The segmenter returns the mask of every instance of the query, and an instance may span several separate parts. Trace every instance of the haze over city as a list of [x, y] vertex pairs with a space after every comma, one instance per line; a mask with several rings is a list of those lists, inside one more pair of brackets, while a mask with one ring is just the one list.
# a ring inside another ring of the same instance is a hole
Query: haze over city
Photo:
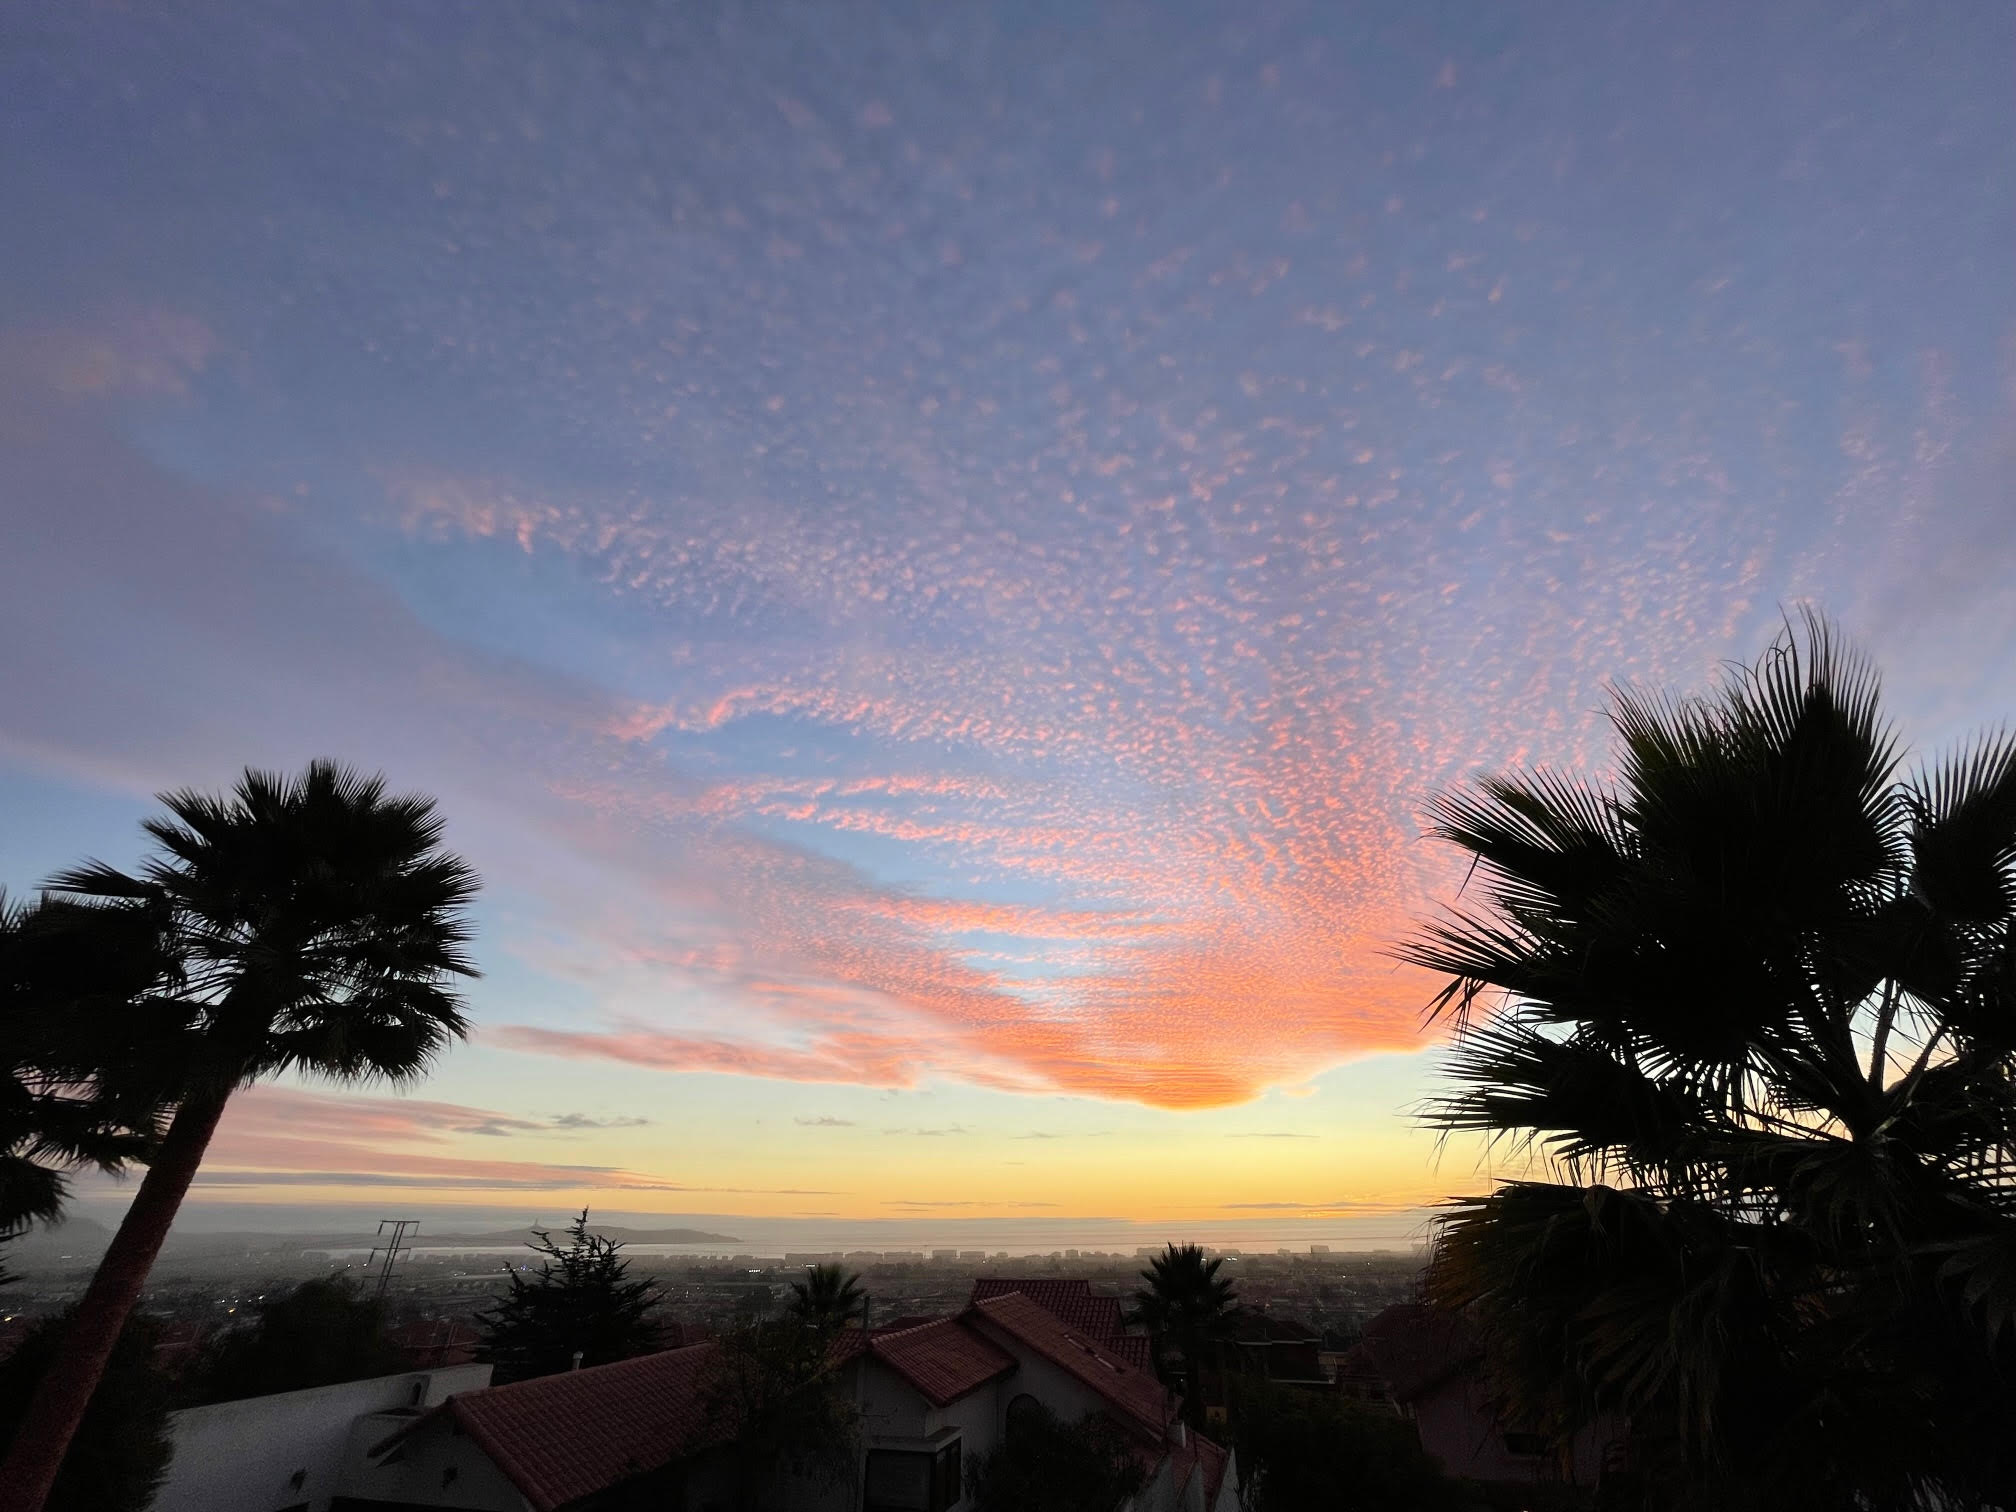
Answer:
[[[1428, 799], [1483, 770], [1605, 767], [1611, 681], [1699, 690], [1810, 602], [1875, 655], [1907, 738], [1932, 751], [2016, 705], [2016, 291], [2012, 12], [1986, 5], [1003, 5], [589, 10], [493, 5], [61, 7], [0, 21], [0, 513], [0, 881], [17, 897], [86, 855], [133, 865], [155, 793], [335, 756], [432, 796], [480, 876], [472, 1035], [409, 1094], [281, 1079], [235, 1097], [192, 1191], [184, 1228], [333, 1227], [396, 1212], [448, 1231], [597, 1212], [878, 1247], [1157, 1242], [1412, 1244], [1434, 1202], [1485, 1184], [1474, 1145], [1438, 1142], [1412, 1115], [1436, 1087], [1435, 980], [1393, 952], [1465, 884], [1464, 857], [1422, 838]], [[79, 1177], [75, 1211], [109, 1219], [132, 1185]]]

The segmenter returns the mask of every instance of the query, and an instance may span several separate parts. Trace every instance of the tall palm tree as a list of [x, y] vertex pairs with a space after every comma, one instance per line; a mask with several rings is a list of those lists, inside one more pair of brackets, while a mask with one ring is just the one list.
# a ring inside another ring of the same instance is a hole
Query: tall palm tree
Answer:
[[1434, 804], [1434, 831], [1469, 853], [1484, 899], [1427, 930], [1406, 954], [1449, 978], [1436, 1006], [1454, 1018], [1453, 1092], [1430, 1107], [1441, 1130], [1482, 1134], [1527, 1162], [1520, 1179], [1455, 1204], [1440, 1225], [1430, 1295], [1475, 1319], [1508, 1411], [1565, 1433], [1605, 1412], [1627, 1414], [1660, 1506], [1973, 1508], [2016, 1495], [2016, 739], [2004, 733], [1913, 773], [1904, 772], [1871, 667], [1810, 616], [1707, 699], [1617, 693], [1618, 776], [1607, 784], [1542, 773], [1492, 779]]
[[1237, 1306], [1235, 1282], [1219, 1275], [1224, 1258], [1206, 1259], [1203, 1250], [1195, 1244], [1175, 1245], [1172, 1241], [1140, 1274], [1147, 1286], [1135, 1291], [1127, 1321], [1148, 1328], [1159, 1373], [1166, 1379], [1176, 1372], [1170, 1357], [1171, 1346], [1182, 1358], [1185, 1381], [1184, 1408], [1186, 1417], [1201, 1425], [1203, 1413], [1202, 1379], [1215, 1343], [1230, 1323]]
[[447, 1044], [467, 1033], [455, 979], [477, 974], [464, 951], [476, 878], [464, 861], [440, 849], [441, 822], [423, 796], [387, 797], [382, 780], [316, 761], [298, 780], [250, 770], [227, 797], [180, 791], [161, 796], [168, 813], [144, 826], [161, 851], [135, 875], [95, 862], [61, 874], [50, 883], [82, 909], [152, 909], [160, 915], [173, 968], [152, 985], [146, 1002], [176, 1029], [160, 1068], [175, 1109], [145, 1176], [0, 1469], [0, 1512], [39, 1512], [65, 1451], [233, 1091], [257, 1079], [291, 1069], [344, 1083], [415, 1080]]
[[804, 1280], [791, 1283], [791, 1311], [822, 1334], [836, 1334], [850, 1318], [861, 1311], [866, 1296], [859, 1286], [860, 1275], [847, 1272], [838, 1262], [811, 1265]]

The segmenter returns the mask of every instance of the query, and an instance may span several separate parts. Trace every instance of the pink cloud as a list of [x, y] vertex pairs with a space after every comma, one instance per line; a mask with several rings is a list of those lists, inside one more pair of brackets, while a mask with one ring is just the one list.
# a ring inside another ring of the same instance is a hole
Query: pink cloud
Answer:
[[445, 1190], [527, 1190], [565, 1192], [741, 1193], [752, 1189], [690, 1185], [622, 1167], [541, 1160], [476, 1157], [461, 1152], [472, 1137], [549, 1135], [578, 1126], [565, 1117], [530, 1117], [435, 1101], [310, 1092], [286, 1086], [260, 1085], [234, 1096], [210, 1148], [197, 1185], [205, 1187], [394, 1185]]

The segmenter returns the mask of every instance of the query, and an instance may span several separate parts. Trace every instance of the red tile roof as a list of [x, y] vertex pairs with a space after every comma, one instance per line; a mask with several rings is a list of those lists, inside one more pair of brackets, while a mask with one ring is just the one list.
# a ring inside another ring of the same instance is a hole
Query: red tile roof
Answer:
[[1009, 1292], [975, 1302], [963, 1317], [993, 1325], [1087, 1385], [1137, 1427], [1160, 1439], [1174, 1412], [1174, 1402], [1155, 1376], [1120, 1359], [1106, 1344], [1069, 1327], [1047, 1309], [1020, 1292]]
[[1048, 1310], [1071, 1328], [1092, 1338], [1109, 1339], [1123, 1335], [1122, 1305], [1116, 1297], [1093, 1294], [1087, 1278], [1024, 1279], [1001, 1277], [976, 1279], [971, 1299], [975, 1303], [1001, 1295], [1020, 1292]]
[[978, 1278], [975, 1283], [971, 1301], [975, 1302], [1018, 1292], [1044, 1307], [1069, 1327], [1099, 1342], [1103, 1347], [1137, 1369], [1151, 1369], [1150, 1340], [1145, 1335], [1124, 1333], [1125, 1325], [1121, 1301], [1116, 1297], [1092, 1293], [1090, 1280], [1082, 1278]]
[[548, 1512], [723, 1440], [722, 1426], [709, 1420], [702, 1392], [717, 1345], [705, 1343], [625, 1361], [452, 1396], [439, 1408], [373, 1449], [375, 1455], [443, 1414], [453, 1420], [505, 1474], [538, 1512]]
[[943, 1407], [1015, 1369], [1016, 1361], [1007, 1351], [954, 1318], [946, 1317], [919, 1325], [872, 1333], [850, 1352], [867, 1351], [910, 1383], [935, 1406]]
[[1152, 1371], [1151, 1339], [1144, 1335], [1123, 1335], [1107, 1338], [1102, 1341], [1103, 1346], [1137, 1370]]

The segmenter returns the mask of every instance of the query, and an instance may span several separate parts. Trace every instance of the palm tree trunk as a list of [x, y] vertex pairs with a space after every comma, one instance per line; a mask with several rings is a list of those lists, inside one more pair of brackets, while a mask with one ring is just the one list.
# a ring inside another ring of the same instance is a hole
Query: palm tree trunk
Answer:
[[108, 1361], [219, 1122], [231, 1091], [230, 1085], [190, 1095], [180, 1106], [63, 1340], [61, 1348], [40, 1382], [0, 1469], [0, 1512], [40, 1512]]

